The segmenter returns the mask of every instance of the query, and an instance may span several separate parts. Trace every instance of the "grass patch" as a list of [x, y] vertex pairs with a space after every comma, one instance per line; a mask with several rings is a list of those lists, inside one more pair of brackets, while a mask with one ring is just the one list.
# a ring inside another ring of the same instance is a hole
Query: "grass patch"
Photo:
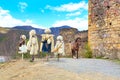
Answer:
[[114, 62], [118, 64], [120, 64], [120, 60], [116, 59], [114, 60], [109, 60], [113, 62]]
[[40, 56], [41, 58], [46, 57], [46, 55], [49, 53], [41, 52], [40, 51]]
[[66, 55], [61, 57], [65, 58], [72, 58], [72, 56], [70, 55]]
[[0, 62], [0, 64], [4, 64], [6, 62]]
[[105, 58], [99, 57], [94, 57], [97, 59], [103, 59]]
[[[17, 53], [11, 57], [14, 59], [18, 59], [22, 58], [22, 54], [18, 53]], [[31, 55], [28, 53], [30, 52], [26, 53], [25, 52], [24, 57], [26, 59], [31, 58]]]
[[1, 37], [0, 40], [0, 42], [8, 39], [6, 38], [8, 37], [3, 36], [5, 37]]
[[[47, 53], [41, 52], [40, 54], [40, 52], [36, 55], [34, 56], [37, 58], [42, 58], [46, 57]], [[22, 58], [22, 54], [18, 53], [17, 53], [11, 57], [14, 59], [18, 59]], [[28, 52], [24, 54], [24, 59], [30, 59], [31, 57], [30, 53]]]

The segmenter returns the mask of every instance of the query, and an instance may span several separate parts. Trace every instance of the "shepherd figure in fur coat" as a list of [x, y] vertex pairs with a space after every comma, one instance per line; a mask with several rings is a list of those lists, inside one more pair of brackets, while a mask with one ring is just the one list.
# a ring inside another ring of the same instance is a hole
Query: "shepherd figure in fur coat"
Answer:
[[58, 57], [58, 62], [61, 55], [64, 56], [65, 54], [64, 47], [64, 43], [63, 38], [60, 34], [57, 38], [56, 44], [54, 50], [51, 52], [54, 52], [54, 55]]
[[51, 33], [51, 30], [49, 29], [45, 29], [44, 33], [46, 33], [41, 35], [42, 37], [41, 43], [40, 46], [40, 52], [42, 52], [46, 53], [46, 54], [47, 62], [52, 49], [54, 48], [54, 35], [49, 33]]
[[26, 36], [25, 35], [21, 35], [20, 37], [19, 44], [19, 49], [18, 53], [22, 54], [22, 61], [24, 57], [24, 53], [28, 53], [27, 52], [26, 40]]
[[36, 31], [35, 30], [31, 30], [29, 33], [29, 40], [27, 44], [27, 48], [30, 52], [30, 54], [32, 57], [33, 58], [29, 61], [33, 62], [34, 60], [34, 56], [38, 54], [38, 40], [36, 35]]

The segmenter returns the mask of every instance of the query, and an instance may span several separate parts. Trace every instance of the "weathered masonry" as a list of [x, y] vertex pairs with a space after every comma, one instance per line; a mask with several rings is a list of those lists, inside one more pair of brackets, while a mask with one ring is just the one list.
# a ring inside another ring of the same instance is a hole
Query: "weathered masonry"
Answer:
[[89, 21], [88, 40], [92, 50], [94, 58], [95, 57], [101, 57], [113, 59], [117, 58], [120, 59], [120, 0], [89, 0]]

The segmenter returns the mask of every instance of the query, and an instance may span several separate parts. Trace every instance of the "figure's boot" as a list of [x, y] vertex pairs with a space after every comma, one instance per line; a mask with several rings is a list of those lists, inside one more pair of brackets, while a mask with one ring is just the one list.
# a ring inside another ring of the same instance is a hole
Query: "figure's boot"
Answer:
[[32, 62], [34, 61], [34, 55], [32, 55], [32, 59], [29, 61]]
[[46, 57], [47, 61], [49, 61], [49, 57], [47, 53]]
[[77, 60], [78, 58], [78, 51], [77, 53]]
[[34, 61], [34, 56], [33, 54], [32, 61]]
[[58, 59], [57, 59], [59, 62], [60, 54], [58, 54], [58, 55]]
[[74, 51], [72, 49], [72, 59], [73, 57]]

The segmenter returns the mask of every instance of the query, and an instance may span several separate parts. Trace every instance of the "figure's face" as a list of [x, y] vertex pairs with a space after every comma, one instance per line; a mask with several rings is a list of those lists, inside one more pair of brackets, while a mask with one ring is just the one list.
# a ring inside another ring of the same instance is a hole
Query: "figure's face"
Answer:
[[82, 39], [78, 39], [77, 42], [80, 42], [81, 40]]
[[60, 41], [60, 39], [57, 39], [57, 41]]
[[32, 37], [35, 37], [35, 35], [32, 35]]

